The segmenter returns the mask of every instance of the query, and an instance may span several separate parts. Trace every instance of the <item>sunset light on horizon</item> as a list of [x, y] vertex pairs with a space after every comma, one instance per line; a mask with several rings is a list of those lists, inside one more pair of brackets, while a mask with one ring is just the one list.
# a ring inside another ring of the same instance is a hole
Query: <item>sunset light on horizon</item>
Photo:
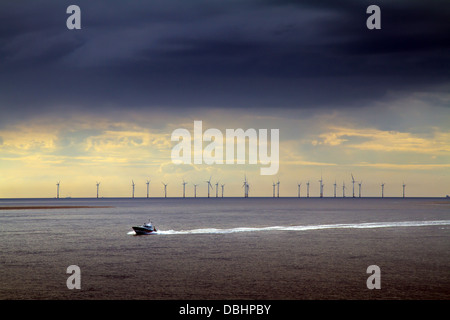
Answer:
[[[439, 5], [414, 1], [406, 8], [383, 1], [383, 23], [379, 30], [369, 30], [366, 26], [368, 1], [357, 4], [346, 0], [340, 6], [328, 0], [323, 7], [312, 1], [278, 3], [245, 1], [183, 2], [116, 3], [113, 10], [106, 10], [107, 1], [77, 1], [83, 9], [81, 29], [69, 30], [65, 23], [67, 6], [64, 2], [42, 1], [26, 6], [0, 4], [1, 30], [17, 30], [1, 36], [0, 85], [0, 198], [52, 198], [56, 196], [56, 182], [61, 181], [61, 197], [96, 197], [96, 181], [101, 181], [101, 197], [130, 197], [132, 180], [136, 181], [136, 197], [146, 196], [145, 180], [151, 179], [150, 194], [156, 198], [164, 195], [163, 181], [168, 183], [168, 197], [181, 197], [183, 179], [188, 180], [187, 195], [193, 196], [193, 183], [199, 184], [198, 195], [204, 197], [207, 191], [205, 179], [226, 183], [225, 196], [243, 197], [242, 184], [246, 175], [251, 185], [250, 196], [271, 197], [273, 181], [281, 180], [281, 196], [297, 196], [297, 184], [311, 182], [311, 196], [319, 196], [319, 178], [323, 176], [325, 197], [333, 196], [335, 182], [342, 197], [342, 184], [351, 185], [351, 173], [362, 185], [363, 197], [381, 196], [381, 183], [386, 183], [385, 196], [400, 197], [405, 183], [408, 197], [444, 197], [450, 193], [450, 89], [447, 28], [436, 28], [449, 23], [442, 17]], [[224, 132], [228, 129], [279, 129], [279, 170], [272, 176], [260, 175], [263, 164], [176, 164], [171, 160], [172, 132], [179, 127], [193, 131], [194, 121], [203, 121], [203, 132], [213, 127]], [[416, 12], [422, 12], [421, 30], [417, 33]], [[395, 14], [402, 14], [402, 26], [395, 19]]]

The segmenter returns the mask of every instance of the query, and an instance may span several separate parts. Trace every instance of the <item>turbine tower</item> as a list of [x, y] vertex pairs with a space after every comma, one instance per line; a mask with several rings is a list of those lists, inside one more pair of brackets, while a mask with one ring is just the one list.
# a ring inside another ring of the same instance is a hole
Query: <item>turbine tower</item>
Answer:
[[216, 198], [218, 198], [218, 190], [219, 182], [216, 182]]
[[244, 197], [247, 198], [248, 198], [248, 192], [249, 188], [248, 183], [245, 175], [243, 186], [242, 186], [244, 189]]
[[210, 181], [211, 181], [211, 176], [210, 179], [208, 181], [204, 181], [208, 184], [208, 198], [210, 198], [210, 187], [213, 188]]
[[278, 178], [277, 185], [277, 196], [279, 199], [279, 194], [280, 182]]
[[405, 188], [406, 186], [404, 182], [403, 183], [402, 187], [403, 185], [403, 198], [405, 198]]
[[183, 184], [182, 182], [183, 188], [183, 198], [185, 198], [185, 185], [188, 183], [184, 181], [186, 180], [183, 179]]
[[100, 182], [96, 182], [97, 194], [97, 200], [99, 197], [99, 188]]
[[194, 196], [196, 199], [196, 190], [198, 185], [197, 184], [193, 184], [194, 186]]
[[343, 198], [345, 198], [345, 190], [346, 186], [345, 188], [345, 182], [343, 182], [343, 187], [342, 185], [343, 191]]
[[352, 186], [353, 184], [352, 193], [352, 197], [355, 198], [355, 192], [354, 188], [355, 180], [352, 174], [351, 173], [352, 181]]
[[147, 198], [149, 198], [149, 185], [151, 180], [146, 180], [147, 190]]
[[59, 180], [56, 184], [57, 188], [57, 199], [59, 199], [59, 192], [60, 186], [60, 182]]
[[309, 191], [310, 181], [309, 181], [306, 183], [307, 187], [307, 198], [309, 198]]
[[381, 197], [384, 198], [384, 188], [385, 184], [384, 181], [381, 185], [382, 190]]
[[163, 182], [162, 183], [164, 186], [164, 197], [167, 198], [167, 185], [169, 185]]
[[275, 190], [276, 186], [275, 182], [273, 182], [273, 197], [275, 197]]
[[222, 199], [224, 196], [224, 188], [225, 184], [221, 184], [222, 194]]
[[321, 175], [321, 179], [319, 180], [320, 184], [320, 198], [323, 198], [323, 182], [322, 184], [323, 180]]
[[132, 198], [134, 198], [135, 192], [135, 184], [133, 180], [132, 181]]
[[358, 184], [359, 188], [359, 198], [361, 198], [361, 190], [362, 186], [362, 182], [361, 180]]
[[247, 180], [246, 191], [246, 195], [247, 199], [249, 196], [249, 192], [250, 186]]
[[335, 179], [334, 188], [334, 196], [336, 199], [336, 188], [337, 186], [336, 181]]
[[298, 198], [300, 198], [301, 184], [302, 183], [298, 184], [300, 183], [297, 183], [298, 187]]

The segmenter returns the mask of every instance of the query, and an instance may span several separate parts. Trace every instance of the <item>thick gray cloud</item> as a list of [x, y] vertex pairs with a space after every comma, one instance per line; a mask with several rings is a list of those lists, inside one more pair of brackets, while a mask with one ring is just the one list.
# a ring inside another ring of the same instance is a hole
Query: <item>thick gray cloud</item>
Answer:
[[[126, 109], [161, 108], [168, 112], [197, 107], [244, 108], [338, 108], [358, 107], [363, 103], [382, 100], [387, 91], [413, 92], [436, 87], [449, 82], [450, 58], [450, 5], [445, 1], [289, 1], [223, 0], [93, 1], [7, 1], [0, 2], [0, 110], [3, 120], [49, 112], [104, 112], [113, 108]], [[66, 29], [66, 6], [76, 3], [82, 9], [82, 30], [70, 31]], [[366, 27], [366, 7], [377, 3], [382, 9], [382, 29], [370, 31]]]

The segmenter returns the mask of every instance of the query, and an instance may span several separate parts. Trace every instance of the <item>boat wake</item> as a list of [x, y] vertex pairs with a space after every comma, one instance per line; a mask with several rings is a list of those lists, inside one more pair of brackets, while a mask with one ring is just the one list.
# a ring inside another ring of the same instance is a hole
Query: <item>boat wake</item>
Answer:
[[[225, 229], [211, 228], [207, 228], [187, 230], [158, 230], [157, 234], [162, 235], [175, 235], [198, 234], [224, 234], [245, 232], [276, 231], [304, 231], [328, 229], [359, 229], [382, 228], [409, 227], [438, 226], [443, 226], [450, 225], [450, 220], [436, 220], [434, 221], [412, 221], [390, 222], [359, 223], [355, 224], [333, 224], [313, 225], [291, 226], [252, 227], [242, 227]], [[135, 234], [133, 230], [127, 234]]]

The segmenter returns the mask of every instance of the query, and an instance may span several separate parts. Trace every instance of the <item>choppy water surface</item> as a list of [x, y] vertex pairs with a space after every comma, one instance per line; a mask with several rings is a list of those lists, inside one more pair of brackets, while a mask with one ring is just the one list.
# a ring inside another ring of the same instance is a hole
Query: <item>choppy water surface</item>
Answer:
[[[66, 208], [0, 210], [0, 299], [374, 299], [422, 299], [448, 299], [450, 295], [450, 232], [450, 201], [443, 199], [321, 199], [274, 198], [170, 199], [86, 199], [0, 200], [0, 207], [47, 206], [58, 206]], [[366, 289], [366, 267], [375, 264], [382, 270], [383, 288], [376, 291]], [[68, 290], [66, 268], [71, 265], [78, 265], [81, 270], [81, 290]], [[135, 236], [130, 226], [143, 224], [150, 219], [158, 227], [158, 235]]]

